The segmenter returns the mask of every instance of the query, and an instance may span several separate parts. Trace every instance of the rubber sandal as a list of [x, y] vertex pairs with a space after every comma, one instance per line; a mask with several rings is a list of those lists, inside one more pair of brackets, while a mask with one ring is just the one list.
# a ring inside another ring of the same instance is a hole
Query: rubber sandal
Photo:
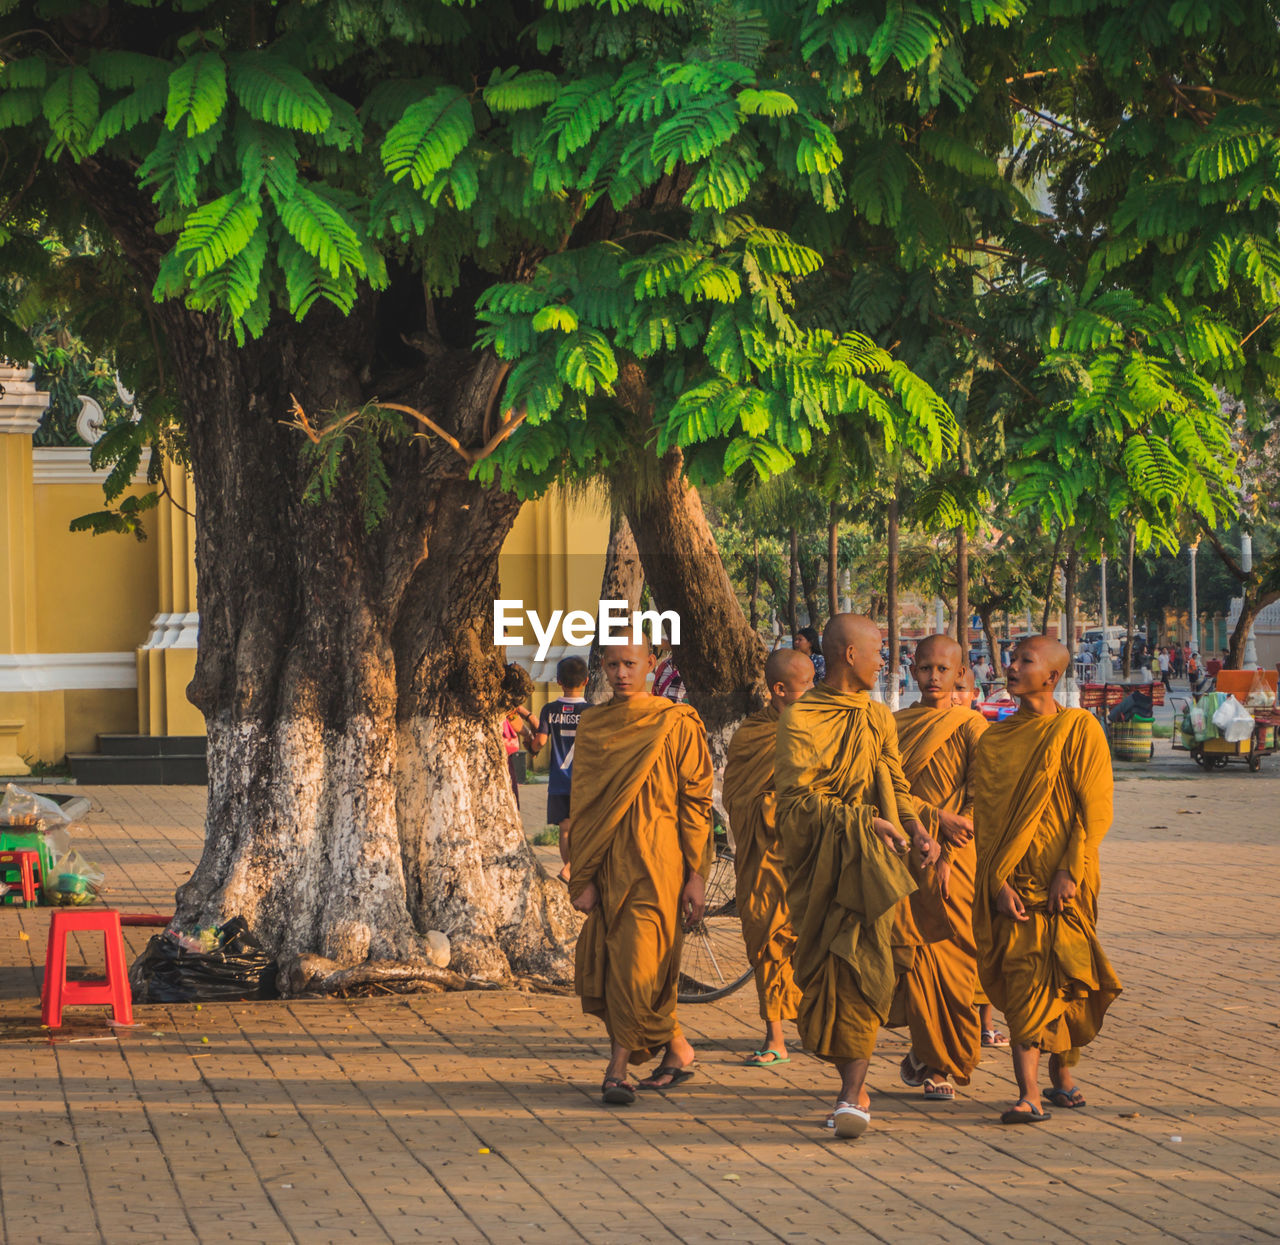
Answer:
[[[667, 1066], [663, 1065], [638, 1083], [638, 1088], [644, 1090], [655, 1090], [659, 1092], [665, 1092], [676, 1087], [694, 1076], [693, 1064], [686, 1067]], [[665, 1076], [670, 1078], [669, 1084], [659, 1086], [651, 1083]]]
[[[745, 1066], [765, 1068], [787, 1064], [791, 1062], [789, 1056], [782, 1056], [778, 1051], [771, 1049], [752, 1051], [752, 1056], [745, 1061]], [[768, 1059], [758, 1058], [767, 1055], [774, 1058]]]
[[1078, 1087], [1076, 1087], [1069, 1091], [1055, 1087], [1043, 1091], [1043, 1098], [1053, 1106], [1062, 1109], [1079, 1109], [1085, 1107], [1087, 1103]]
[[1006, 1035], [998, 1030], [983, 1030], [981, 1036], [981, 1045], [985, 1048], [1004, 1048], [1009, 1046], [1009, 1040]]
[[[1020, 1098], [1013, 1108], [1008, 1109], [1001, 1115], [1000, 1120], [1002, 1124], [1011, 1125], [1024, 1125], [1039, 1124], [1047, 1121], [1052, 1118], [1051, 1113], [1041, 1110], [1038, 1105], [1025, 1098]], [[1021, 1104], [1026, 1104], [1030, 1109], [1026, 1111], [1019, 1111], [1015, 1108]]]
[[842, 1102], [837, 1104], [833, 1116], [833, 1124], [835, 1135], [843, 1139], [851, 1139], [859, 1137], [865, 1132], [870, 1123], [871, 1118], [869, 1110], [865, 1111], [852, 1104]]
[[953, 1101], [956, 1095], [954, 1086], [948, 1081], [939, 1081], [929, 1078], [924, 1081], [924, 1098], [930, 1100]]
[[628, 1106], [633, 1104], [636, 1100], [636, 1091], [624, 1078], [605, 1077], [602, 1086], [602, 1100], [606, 1105]]
[[909, 1050], [900, 1063], [899, 1070], [900, 1078], [905, 1085], [912, 1088], [919, 1088], [924, 1084], [927, 1076], [927, 1067], [916, 1060], [913, 1054]]

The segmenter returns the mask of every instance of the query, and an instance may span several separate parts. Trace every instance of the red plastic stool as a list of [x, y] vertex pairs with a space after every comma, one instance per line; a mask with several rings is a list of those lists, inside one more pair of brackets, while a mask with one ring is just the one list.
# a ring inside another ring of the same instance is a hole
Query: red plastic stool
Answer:
[[0, 875], [4, 875], [7, 883], [9, 872], [18, 871], [24, 904], [29, 907], [37, 904], [40, 880], [40, 858], [38, 852], [31, 850], [11, 850], [0, 852]]
[[[51, 913], [42, 1000], [42, 1022], [51, 1028], [59, 1028], [62, 1022], [62, 1010], [65, 1005], [106, 1004], [111, 1007], [113, 1018], [123, 1024], [132, 1024], [132, 998], [127, 973], [119, 912], [115, 910], [88, 910], [60, 909]], [[72, 931], [99, 931], [103, 933], [105, 945], [106, 980], [102, 982], [67, 982], [66, 977], [66, 937]]]

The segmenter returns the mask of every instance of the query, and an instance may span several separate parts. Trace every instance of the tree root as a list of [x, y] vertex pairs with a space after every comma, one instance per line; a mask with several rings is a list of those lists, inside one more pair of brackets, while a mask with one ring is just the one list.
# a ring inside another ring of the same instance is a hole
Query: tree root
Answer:
[[500, 989], [506, 983], [465, 976], [452, 970], [437, 967], [426, 961], [399, 961], [377, 960], [346, 968], [319, 955], [302, 954], [281, 962], [278, 967], [277, 985], [283, 998], [305, 994], [331, 994], [359, 992], [381, 986], [392, 987], [398, 992], [435, 992]]

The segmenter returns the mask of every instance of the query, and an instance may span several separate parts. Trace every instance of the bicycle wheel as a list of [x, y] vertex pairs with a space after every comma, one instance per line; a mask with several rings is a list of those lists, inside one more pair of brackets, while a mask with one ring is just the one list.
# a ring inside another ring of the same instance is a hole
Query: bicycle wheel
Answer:
[[704, 919], [685, 933], [677, 992], [678, 1003], [707, 1003], [723, 998], [737, 990], [752, 977], [752, 968], [747, 959], [735, 898], [736, 880], [732, 849], [725, 844], [718, 844], [707, 886]]

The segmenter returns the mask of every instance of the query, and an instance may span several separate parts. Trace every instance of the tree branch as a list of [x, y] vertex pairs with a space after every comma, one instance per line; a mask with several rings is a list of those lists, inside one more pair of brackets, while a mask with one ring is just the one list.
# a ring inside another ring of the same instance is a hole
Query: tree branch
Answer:
[[1252, 577], [1251, 573], [1243, 570], [1239, 563], [1223, 545], [1214, 531], [1206, 525], [1201, 524], [1201, 530], [1215, 550], [1229, 572], [1242, 583], [1248, 583]]

